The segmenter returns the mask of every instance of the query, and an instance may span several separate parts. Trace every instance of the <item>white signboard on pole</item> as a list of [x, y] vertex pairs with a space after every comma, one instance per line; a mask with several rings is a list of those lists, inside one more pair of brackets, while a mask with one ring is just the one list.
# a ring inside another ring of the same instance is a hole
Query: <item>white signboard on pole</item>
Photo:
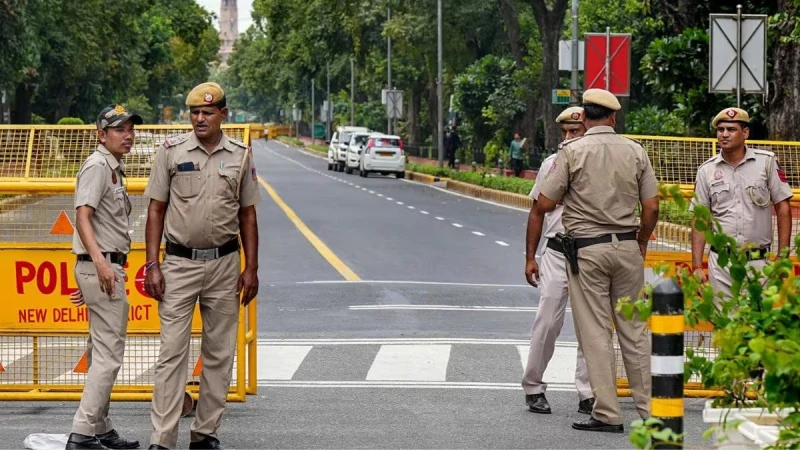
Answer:
[[[559, 41], [559, 71], [572, 71], [572, 41], [568, 40]], [[583, 41], [579, 41], [578, 46], [579, 53], [578, 58], [578, 65], [577, 70], [582, 71], [584, 70], [585, 53], [585, 45]]]
[[403, 109], [403, 90], [386, 90], [386, 104], [387, 118], [392, 119], [402, 119], [403, 115], [402, 113]]
[[740, 14], [710, 14], [710, 41], [709, 93], [766, 94], [766, 37], [767, 15], [748, 15]]

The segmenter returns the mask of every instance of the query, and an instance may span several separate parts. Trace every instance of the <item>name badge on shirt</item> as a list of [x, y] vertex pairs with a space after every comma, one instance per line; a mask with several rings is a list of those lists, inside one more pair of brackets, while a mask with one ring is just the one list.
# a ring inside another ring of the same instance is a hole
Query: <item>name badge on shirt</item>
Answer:
[[192, 162], [185, 162], [177, 165], [177, 171], [179, 172], [196, 171], [195, 164]]

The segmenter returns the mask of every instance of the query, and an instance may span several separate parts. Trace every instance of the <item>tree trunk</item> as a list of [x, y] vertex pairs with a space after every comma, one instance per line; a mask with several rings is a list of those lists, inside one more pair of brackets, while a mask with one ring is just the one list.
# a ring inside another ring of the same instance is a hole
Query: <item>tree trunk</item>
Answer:
[[17, 84], [15, 95], [14, 108], [12, 108], [11, 117], [11, 124], [30, 124], [32, 119], [31, 98], [29, 88], [27, 84], [23, 82]]
[[410, 97], [408, 103], [408, 115], [406, 124], [409, 142], [409, 146], [417, 146], [421, 145], [420, 138], [420, 124], [421, 96], [421, 92], [419, 86], [413, 86], [410, 91]]
[[[779, 42], [773, 47], [772, 56], [774, 63], [772, 74], [772, 79], [774, 83], [774, 93], [771, 92], [768, 108], [767, 124], [770, 139], [777, 140], [800, 140], [800, 97], [800, 44], [793, 42]], [[791, 7], [791, 0], [778, 1], [779, 11], [788, 13], [790, 18], [797, 13], [796, 8]], [[778, 32], [778, 36], [788, 36], [795, 25], [795, 19], [784, 22]]]
[[542, 47], [542, 72], [540, 80], [540, 93], [542, 100], [542, 109], [545, 133], [545, 148], [550, 149], [555, 149], [560, 141], [560, 132], [554, 120], [556, 116], [555, 109], [549, 100], [552, 89], [558, 88], [559, 77], [558, 68], [558, 45], [562, 32], [568, 0], [554, 0], [552, 9], [548, 9], [545, 0], [530, 0], [541, 39]]
[[[514, 4], [513, 0], [500, 0], [499, 8], [505, 24], [505, 28], [510, 50], [516, 63], [517, 70], [523, 70], [525, 66], [524, 58], [526, 54], [525, 49], [525, 45], [520, 36], [519, 15]], [[526, 111], [515, 121], [515, 130], [528, 139], [533, 144], [536, 140], [536, 120], [538, 109], [538, 99], [536, 95], [531, 95], [526, 101]]]

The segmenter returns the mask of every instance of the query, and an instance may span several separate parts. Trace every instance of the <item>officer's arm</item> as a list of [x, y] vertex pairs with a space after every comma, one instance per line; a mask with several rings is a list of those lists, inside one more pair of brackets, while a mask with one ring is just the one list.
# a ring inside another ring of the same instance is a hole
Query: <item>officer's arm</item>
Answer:
[[238, 218], [239, 216], [241, 237], [245, 258], [245, 269], [254, 270], [258, 270], [258, 229], [256, 211], [255, 206], [247, 206], [239, 209]]
[[96, 235], [91, 222], [94, 213], [100, 202], [105, 191], [105, 187], [107, 172], [106, 166], [97, 164], [86, 166], [79, 176], [75, 196], [76, 218], [76, 228], [80, 239], [85, 249], [94, 262], [104, 259], [96, 239]]
[[777, 217], [778, 239], [778, 255], [784, 248], [788, 248], [790, 244], [790, 240], [792, 224], [791, 210], [789, 198], [774, 205], [775, 207]]
[[553, 211], [568, 189], [569, 183], [568, 158], [566, 148], [558, 153], [558, 155], [550, 168], [545, 175], [541, 185], [537, 199], [538, 203], [538, 209], [543, 213], [545, 213]]
[[157, 266], [159, 262], [159, 254], [164, 224], [164, 220], [167, 207], [167, 203], [151, 198], [148, 208], [145, 232], [146, 246], [146, 262], [155, 261]]
[[659, 212], [659, 197], [655, 196], [647, 199], [640, 200], [642, 208], [641, 217], [641, 226], [638, 235], [637, 240], [640, 246], [645, 246], [649, 243], [649, 239], [655, 228], [658, 220]]
[[[697, 230], [695, 226], [695, 219], [692, 220], [692, 270], [702, 269], [702, 262], [706, 241], [704, 233]], [[700, 171], [698, 171], [695, 187], [695, 197], [690, 206], [690, 211], [694, 210], [695, 206], [700, 205], [709, 207], [709, 195], [707, 183], [705, 183]]]

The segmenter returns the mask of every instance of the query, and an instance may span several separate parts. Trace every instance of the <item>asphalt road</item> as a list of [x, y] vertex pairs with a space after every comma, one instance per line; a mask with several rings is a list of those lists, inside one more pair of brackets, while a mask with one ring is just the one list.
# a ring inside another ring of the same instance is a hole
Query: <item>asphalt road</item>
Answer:
[[[573, 431], [569, 423], [586, 417], [577, 413], [577, 397], [573, 385], [575, 338], [570, 311], [545, 379], [550, 383], [547, 394], [555, 413], [546, 417], [527, 412], [519, 383], [530, 327], [538, 302], [538, 290], [526, 285], [523, 277], [525, 212], [456, 195], [432, 187], [389, 177], [374, 176], [367, 179], [326, 170], [326, 161], [276, 142], [254, 144], [255, 162], [264, 187], [258, 210], [260, 237], [260, 265], [258, 370], [259, 394], [243, 404], [230, 404], [219, 432], [224, 445], [230, 448], [631, 448], [628, 436]], [[29, 433], [68, 433], [76, 402], [32, 403], [5, 403], [0, 447], [18, 447]], [[111, 412], [121, 433], [149, 444], [149, 404], [115, 402]], [[702, 401], [687, 400], [686, 422], [687, 442], [698, 445], [704, 428], [700, 416]], [[621, 399], [626, 424], [638, 417], [630, 399]], [[179, 445], [187, 446], [189, 418], [182, 420]]]

